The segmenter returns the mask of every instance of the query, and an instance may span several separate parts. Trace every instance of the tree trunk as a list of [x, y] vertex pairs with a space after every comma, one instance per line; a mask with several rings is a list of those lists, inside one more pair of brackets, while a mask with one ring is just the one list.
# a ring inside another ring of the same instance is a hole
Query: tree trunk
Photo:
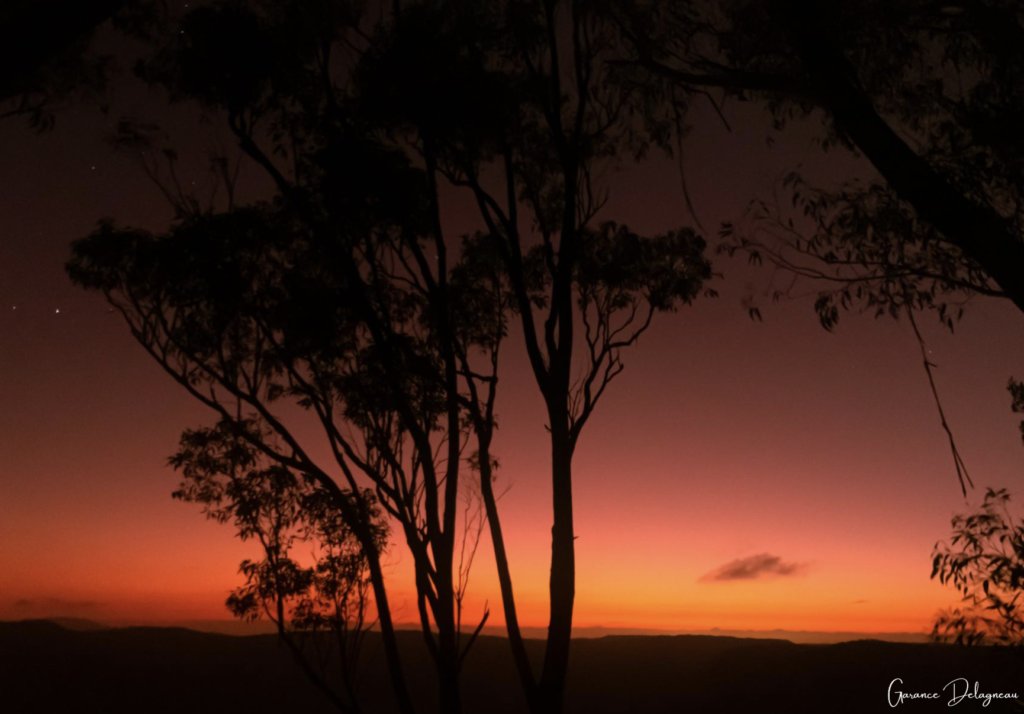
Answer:
[[568, 414], [562, 414], [560, 419], [553, 415], [551, 426], [553, 499], [554, 521], [552, 529], [552, 557], [549, 587], [550, 595], [550, 616], [543, 671], [538, 691], [538, 713], [543, 714], [561, 714], [564, 703], [564, 691], [569, 659], [575, 592], [575, 564], [572, 486], [572, 446], [568, 428]]
[[459, 669], [457, 659], [453, 660], [444, 658], [439, 661], [438, 671], [439, 683], [439, 711], [443, 714], [461, 714], [461, 694], [459, 684]]
[[[374, 538], [370, 524], [350, 504], [347, 497], [333, 480], [321, 473], [320, 483], [332, 494], [345, 520], [349, 523], [365, 554], [385, 654], [386, 663], [399, 708], [400, 714], [415, 714], [416, 710], [412, 702], [402, 668], [400, 655], [390, 609], [384, 576], [380, 561], [380, 550]], [[359, 493], [355, 488], [353, 482], [353, 491]]]
[[379, 552], [368, 553], [368, 563], [382, 639], [388, 669], [401, 714], [415, 714], [415, 709], [412, 703], [402, 669], [395, 632], [385, 587], [383, 574], [379, 560]]
[[480, 478], [481, 492], [489, 527], [498, 575], [507, 634], [518, 676], [531, 711], [534, 711], [536, 700], [536, 684], [519, 625], [509, 564], [493, 487], [493, 474], [490, 461], [489, 444], [481, 440], [480, 449]]
[[[435, 614], [435, 621], [438, 628], [438, 655], [436, 666], [439, 683], [439, 695], [440, 713], [445, 714], [461, 714], [461, 697], [459, 683], [459, 660], [458, 641], [453, 610], [455, 606], [454, 592], [450, 577], [438, 589], [438, 610]], [[450, 575], [451, 571], [450, 565], [445, 572]], [[439, 574], [443, 571], [439, 568]]]

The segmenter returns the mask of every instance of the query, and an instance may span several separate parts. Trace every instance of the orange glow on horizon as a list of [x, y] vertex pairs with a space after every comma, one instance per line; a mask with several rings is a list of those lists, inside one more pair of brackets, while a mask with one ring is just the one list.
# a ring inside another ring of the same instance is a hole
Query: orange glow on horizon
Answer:
[[[764, 323], [751, 322], [741, 301], [764, 287], [763, 275], [715, 256], [720, 297], [659, 317], [638, 345], [623, 355], [626, 370], [610, 387], [583, 433], [574, 462], [577, 571], [575, 623], [581, 627], [926, 632], [937, 609], [956, 603], [956, 593], [929, 579], [931, 547], [948, 534], [950, 516], [966, 510], [913, 335], [906, 324], [849, 314], [833, 334], [820, 329], [808, 301], [787, 301], [764, 308]], [[5, 240], [0, 243], [1, 297], [16, 308], [0, 315], [0, 450], [0, 620], [71, 615], [109, 623], [162, 624], [229, 618], [223, 601], [239, 581], [238, 564], [253, 551], [192, 507], [170, 499], [178, 478], [165, 464], [183, 428], [210, 423], [211, 415], [175, 385], [147, 357], [99, 297], [74, 290], [63, 271], [70, 240], [89, 233], [100, 215], [114, 215], [125, 224], [161, 230], [170, 218], [164, 199], [140, 180], [97, 185], [86, 154], [104, 151], [105, 118], [58, 123], [42, 145], [11, 132], [2, 153], [21, 179], [4, 190]], [[1011, 306], [978, 300], [954, 334], [921, 320], [948, 419], [978, 487], [968, 498], [977, 504], [987, 485], [1003, 487], [1022, 500], [1019, 416], [1010, 412], [1005, 382], [1019, 372], [1024, 343], [1020, 312]], [[500, 460], [500, 509], [522, 624], [546, 627], [551, 508], [545, 414], [522, 347], [511, 336], [502, 364], [495, 452]], [[726, 137], [716, 121], [688, 150], [687, 162], [702, 172], [691, 193], [708, 228], [743, 212], [748, 198], [771, 191], [778, 161], [758, 132]], [[643, 234], [694, 223], [679, 197], [677, 164], [653, 162], [617, 176], [605, 211]], [[476, 623], [487, 601], [493, 626], [504, 622], [490, 544], [485, 532], [478, 552], [463, 620]], [[701, 582], [702, 575], [758, 553], [800, 566], [794, 574], [745, 581]], [[389, 595], [396, 622], [417, 623], [408, 556], [397, 542], [389, 557]], [[788, 167], [809, 156], [809, 171], [820, 151], [798, 135], [779, 140]], [[446, 206], [454, 234], [475, 229], [470, 200]]]

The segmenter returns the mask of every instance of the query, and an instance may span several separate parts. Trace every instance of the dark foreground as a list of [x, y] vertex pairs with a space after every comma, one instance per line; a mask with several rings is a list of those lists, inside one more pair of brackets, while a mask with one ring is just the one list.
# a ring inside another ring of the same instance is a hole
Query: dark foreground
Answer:
[[[872, 712], [1024, 712], [1020, 706], [994, 700], [985, 708], [982, 701], [965, 698], [950, 707], [954, 686], [963, 694], [964, 681], [943, 690], [953, 679], [979, 683], [979, 693], [1017, 693], [1024, 697], [1024, 659], [1005, 651], [866, 641], [827, 645], [799, 645], [784, 641], [701, 636], [617, 636], [574, 641], [566, 714], [785, 712], [789, 714], [868, 714]], [[316, 713], [332, 711], [309, 685], [273, 636], [235, 637], [180, 629], [138, 628], [74, 631], [47, 621], [0, 623], [0, 712], [15, 714], [151, 714]], [[504, 640], [487, 636], [479, 640], [467, 662], [464, 680], [466, 714], [501, 714], [525, 711]], [[392, 709], [377, 641], [370, 639], [362, 692], [367, 714], [391, 714]], [[411, 682], [424, 712], [433, 712], [427, 656], [418, 634], [401, 632]], [[939, 693], [937, 701], [909, 700], [890, 708], [887, 689], [898, 678], [892, 692]], [[540, 641], [530, 642], [539, 657]]]

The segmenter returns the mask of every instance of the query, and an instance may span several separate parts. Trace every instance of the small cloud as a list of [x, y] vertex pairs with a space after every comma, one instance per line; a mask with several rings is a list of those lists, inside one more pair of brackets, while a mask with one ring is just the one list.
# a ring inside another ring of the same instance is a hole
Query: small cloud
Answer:
[[15, 601], [13, 605], [15, 609], [26, 611], [51, 613], [58, 612], [75, 612], [83, 610], [93, 610], [103, 607], [105, 603], [87, 600], [72, 600], [50, 597], [42, 597], [38, 598], [21, 598]]
[[857, 605], [865, 604], [869, 602], [868, 600], [864, 599], [860, 599], [853, 601], [852, 604]]
[[723, 582], [739, 580], [752, 580], [764, 578], [787, 577], [795, 576], [804, 574], [808, 566], [804, 563], [785, 563], [780, 557], [765, 553], [731, 561], [708, 573], [700, 578], [698, 582]]

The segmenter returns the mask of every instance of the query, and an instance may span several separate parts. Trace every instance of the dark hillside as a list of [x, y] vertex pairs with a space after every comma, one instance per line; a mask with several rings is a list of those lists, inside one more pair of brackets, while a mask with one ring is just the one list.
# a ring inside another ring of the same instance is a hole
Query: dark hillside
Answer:
[[[722, 714], [753, 712], [856, 714], [892, 711], [887, 700], [888, 683], [899, 676], [904, 692], [939, 692], [937, 701], [906, 701], [896, 709], [911, 712], [950, 711], [948, 682], [963, 677], [986, 693], [1024, 691], [1024, 660], [1006, 651], [866, 641], [829, 645], [799, 645], [785, 641], [703, 636], [614, 636], [575, 641], [568, 691], [569, 714], [617, 714], [639, 712]], [[0, 711], [16, 714], [150, 714], [311, 713], [332, 711], [306, 681], [273, 636], [236, 637], [171, 628], [131, 628], [73, 631], [49, 621], [0, 623]], [[484, 636], [466, 665], [465, 686], [467, 712], [478, 714], [510, 714], [524, 711], [504, 640]], [[381, 714], [392, 712], [377, 641], [369, 640], [364, 687], [366, 711]], [[433, 702], [427, 657], [418, 634], [401, 633], [414, 690], [420, 702]], [[953, 711], [1020, 712], [998, 700], [983, 708], [981, 701], [963, 699]], [[540, 656], [540, 641], [531, 641], [534, 655]]]

